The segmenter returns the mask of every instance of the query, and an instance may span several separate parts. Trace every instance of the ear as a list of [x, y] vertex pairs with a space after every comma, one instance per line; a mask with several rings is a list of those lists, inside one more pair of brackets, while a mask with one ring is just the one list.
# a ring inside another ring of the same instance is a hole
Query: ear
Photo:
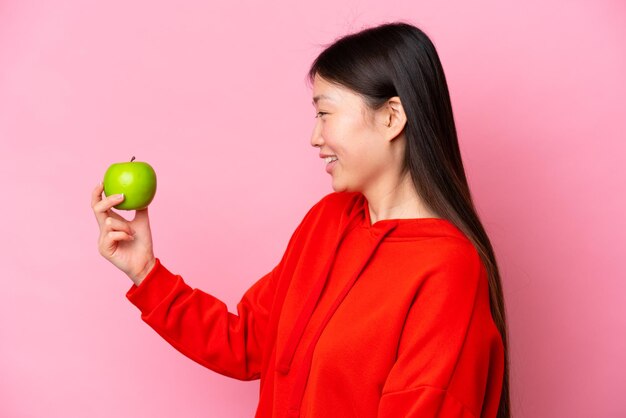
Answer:
[[379, 111], [381, 114], [381, 124], [380, 129], [385, 139], [391, 141], [400, 135], [404, 129], [407, 119], [406, 115], [399, 97], [395, 96], [387, 100], [387, 101]]

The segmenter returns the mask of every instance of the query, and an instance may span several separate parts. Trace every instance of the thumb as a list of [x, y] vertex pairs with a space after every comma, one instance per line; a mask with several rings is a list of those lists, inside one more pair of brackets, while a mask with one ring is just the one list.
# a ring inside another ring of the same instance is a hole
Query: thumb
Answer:
[[148, 208], [146, 207], [145, 209], [139, 210], [136, 211], [134, 220], [142, 222], [143, 221], [147, 221], [149, 217], [148, 214]]

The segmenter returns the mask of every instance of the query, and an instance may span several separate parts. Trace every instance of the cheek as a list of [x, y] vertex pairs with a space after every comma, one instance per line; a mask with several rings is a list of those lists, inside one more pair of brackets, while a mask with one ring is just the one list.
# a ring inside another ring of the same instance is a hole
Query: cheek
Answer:
[[339, 155], [352, 154], [352, 149], [356, 146], [355, 141], [359, 140], [358, 130], [353, 126], [352, 121], [344, 116], [342, 119], [330, 119], [323, 124], [322, 127], [321, 133], [324, 140], [331, 149]]
[[341, 142], [339, 138], [341, 138], [340, 132], [337, 128], [337, 126], [332, 124], [328, 122], [324, 122], [322, 126], [321, 133], [323, 139], [326, 144], [334, 150], [338, 147]]

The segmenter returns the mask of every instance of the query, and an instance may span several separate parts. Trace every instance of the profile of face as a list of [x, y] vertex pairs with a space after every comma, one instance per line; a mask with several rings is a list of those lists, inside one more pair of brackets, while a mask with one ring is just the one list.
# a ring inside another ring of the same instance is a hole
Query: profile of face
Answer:
[[316, 74], [313, 83], [313, 102], [316, 112], [316, 120], [310, 142], [312, 146], [320, 148], [320, 157], [332, 156], [335, 161], [329, 162], [325, 160], [326, 170], [332, 177], [332, 186], [334, 191], [359, 191], [365, 194], [370, 191], [375, 192], [395, 182], [398, 178], [404, 151], [404, 136], [403, 131], [405, 120], [400, 102], [395, 98], [378, 110], [369, 109], [362, 97], [346, 87], [330, 82]]

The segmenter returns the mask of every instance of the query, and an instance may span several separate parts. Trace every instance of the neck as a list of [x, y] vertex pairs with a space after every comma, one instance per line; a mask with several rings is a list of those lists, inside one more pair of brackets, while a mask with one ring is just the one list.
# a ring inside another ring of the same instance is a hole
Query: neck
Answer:
[[408, 172], [393, 188], [381, 188], [362, 192], [368, 202], [370, 218], [372, 224], [380, 220], [389, 219], [439, 218], [438, 216], [429, 209], [418, 195], [414, 187]]

